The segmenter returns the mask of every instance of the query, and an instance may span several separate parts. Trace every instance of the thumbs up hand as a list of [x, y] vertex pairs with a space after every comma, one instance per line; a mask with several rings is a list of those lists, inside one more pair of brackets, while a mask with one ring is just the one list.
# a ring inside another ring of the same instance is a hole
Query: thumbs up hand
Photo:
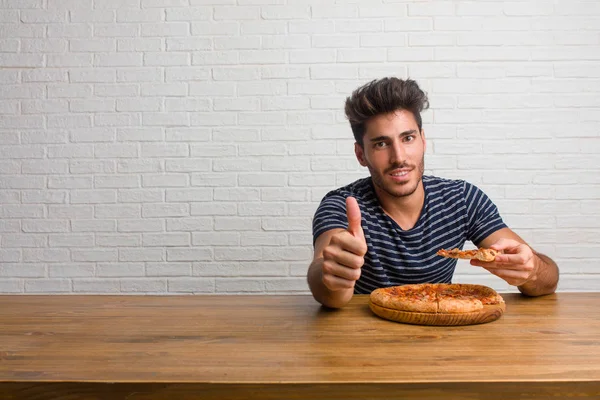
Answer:
[[348, 220], [348, 228], [345, 230], [341, 230], [332, 235], [328, 245], [323, 249], [322, 280], [324, 285], [330, 290], [335, 291], [339, 290], [352, 289], [359, 278], [361, 274], [361, 268], [364, 263], [364, 256], [367, 250], [367, 246], [363, 230], [361, 224], [361, 213], [356, 199], [349, 196], [346, 200], [346, 212]]

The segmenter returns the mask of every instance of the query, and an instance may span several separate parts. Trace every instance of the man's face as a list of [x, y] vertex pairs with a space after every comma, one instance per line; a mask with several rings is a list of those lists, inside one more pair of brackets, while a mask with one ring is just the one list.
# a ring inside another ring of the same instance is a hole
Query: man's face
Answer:
[[384, 114], [374, 117], [366, 123], [366, 132], [363, 139], [363, 147], [355, 143], [355, 153], [361, 165], [368, 167], [374, 184], [383, 192], [393, 197], [404, 197], [413, 194], [418, 188], [424, 172], [424, 156], [426, 143], [423, 131], [419, 132], [419, 128], [411, 111], [399, 110], [392, 113]]

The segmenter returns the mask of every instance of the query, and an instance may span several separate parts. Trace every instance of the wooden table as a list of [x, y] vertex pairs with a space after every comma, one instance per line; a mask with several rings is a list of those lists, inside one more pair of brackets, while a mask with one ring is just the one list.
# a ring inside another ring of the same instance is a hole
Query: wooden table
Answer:
[[431, 327], [400, 324], [375, 317], [367, 307], [367, 296], [356, 296], [346, 308], [332, 311], [322, 308], [309, 296], [0, 296], [0, 399], [7, 399], [246, 399], [366, 399], [521, 399], [600, 398], [600, 293], [562, 293], [539, 298], [528, 298], [515, 294], [505, 295], [508, 310], [500, 320], [488, 324], [459, 327]]

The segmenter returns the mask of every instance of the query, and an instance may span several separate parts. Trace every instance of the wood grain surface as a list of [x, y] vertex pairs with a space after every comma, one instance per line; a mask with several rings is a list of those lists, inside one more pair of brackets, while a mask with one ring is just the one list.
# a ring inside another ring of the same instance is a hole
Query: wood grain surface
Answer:
[[600, 293], [561, 293], [538, 298], [529, 298], [516, 294], [504, 294], [508, 309], [501, 319], [489, 324], [446, 327], [401, 324], [379, 318], [368, 307], [368, 296], [356, 296], [347, 307], [336, 311], [323, 308], [308, 296], [0, 296], [0, 399], [76, 399], [257, 398], [418, 398], [422, 399], [481, 398], [540, 398], [552, 392], [552, 399], [577, 397], [600, 398]]
[[483, 309], [472, 312], [464, 313], [432, 313], [410, 312], [391, 309], [380, 306], [369, 301], [369, 308], [378, 316], [385, 319], [402, 323], [421, 325], [442, 326], [458, 326], [480, 324], [492, 322], [500, 318], [504, 312], [505, 308], [505, 303], [490, 305], [484, 305]]

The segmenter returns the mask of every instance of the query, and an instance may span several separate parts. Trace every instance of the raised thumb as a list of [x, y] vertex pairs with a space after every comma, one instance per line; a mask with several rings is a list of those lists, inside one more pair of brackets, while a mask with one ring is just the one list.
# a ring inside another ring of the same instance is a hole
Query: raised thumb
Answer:
[[362, 235], [361, 218], [361, 214], [360, 209], [357, 202], [355, 198], [351, 197], [346, 197], [346, 211], [348, 222], [348, 230], [353, 236], [357, 237]]

